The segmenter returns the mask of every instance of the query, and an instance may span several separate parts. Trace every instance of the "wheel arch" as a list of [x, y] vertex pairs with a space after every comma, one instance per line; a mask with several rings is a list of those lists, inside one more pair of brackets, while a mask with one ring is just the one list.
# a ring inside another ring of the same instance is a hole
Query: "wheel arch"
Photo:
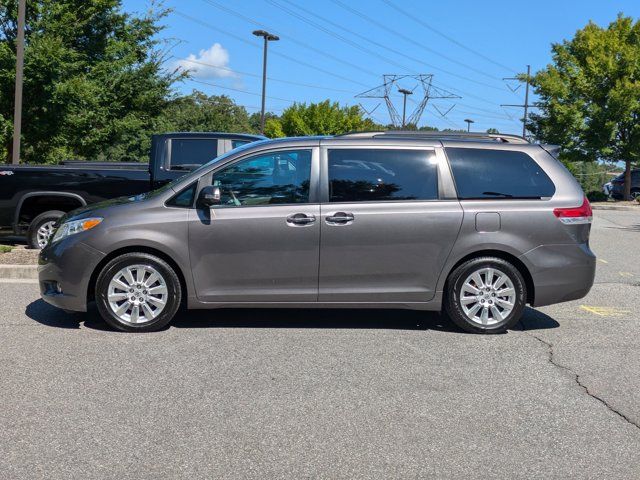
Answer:
[[87, 288], [87, 303], [95, 299], [95, 288], [99, 274], [107, 263], [118, 256], [128, 253], [147, 253], [159, 257], [170, 265], [177, 274], [183, 294], [181, 298], [184, 306], [188, 295], [188, 289], [184, 273], [177, 263], [169, 255], [162, 251], [152, 247], [135, 245], [123, 247], [112, 251], [108, 254], [97, 264], [92, 273]]
[[527, 303], [533, 306], [535, 298], [535, 287], [532, 276], [528, 268], [519, 258], [512, 254], [501, 250], [487, 249], [482, 250], [478, 250], [468, 254], [461, 258], [448, 270], [444, 284], [443, 291], [446, 292], [451, 274], [460, 265], [472, 259], [482, 257], [489, 256], [499, 258], [512, 264], [521, 274], [525, 281], [527, 293]]
[[26, 203], [27, 207], [31, 201], [53, 197], [66, 200], [71, 200], [78, 203], [78, 204], [69, 209], [64, 205], [58, 204], [47, 205], [46, 209], [36, 209], [32, 214], [31, 220], [40, 214], [50, 210], [58, 210], [67, 212], [76, 208], [82, 207], [87, 205], [86, 200], [78, 194], [69, 192], [45, 191], [35, 191], [24, 194], [17, 203], [14, 215], [13, 229], [15, 234], [18, 234], [20, 222], [20, 217]]

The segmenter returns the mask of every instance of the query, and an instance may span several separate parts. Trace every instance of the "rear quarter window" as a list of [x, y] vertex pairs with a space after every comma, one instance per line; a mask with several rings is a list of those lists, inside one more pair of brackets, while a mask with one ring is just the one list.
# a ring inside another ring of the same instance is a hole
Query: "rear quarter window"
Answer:
[[459, 199], [538, 199], [551, 197], [555, 192], [555, 186], [548, 176], [532, 157], [523, 152], [506, 150], [477, 149], [469, 148], [450, 148], [445, 148], [454, 177]]

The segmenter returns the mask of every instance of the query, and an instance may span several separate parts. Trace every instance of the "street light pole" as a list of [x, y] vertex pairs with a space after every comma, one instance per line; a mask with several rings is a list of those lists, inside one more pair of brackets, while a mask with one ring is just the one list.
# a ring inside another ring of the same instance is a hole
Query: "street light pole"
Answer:
[[470, 132], [470, 125], [473, 123], [475, 123], [474, 120], [470, 119], [464, 119], [464, 123], [465, 121], [467, 124], [467, 132]]
[[24, 37], [26, 9], [26, 0], [19, 0], [18, 7], [18, 19], [16, 45], [16, 74], [15, 83], [14, 106], [14, 124], [13, 135], [12, 158], [12, 164], [18, 164], [20, 160], [22, 107], [23, 79], [24, 53]]
[[406, 119], [405, 121], [406, 115], [406, 107], [407, 95], [409, 95], [413, 94], [413, 92], [409, 90], [400, 88], [398, 91], [399, 93], [403, 94], [403, 107], [402, 124], [402, 128], [404, 129], [406, 125]]
[[261, 109], [260, 132], [262, 134], [264, 134], [265, 121], [265, 111], [266, 89], [267, 56], [268, 44], [269, 41], [278, 41], [279, 37], [268, 32], [263, 30], [257, 30], [252, 32], [255, 36], [263, 37], [264, 41], [263, 56], [263, 66], [262, 89], [262, 102]]

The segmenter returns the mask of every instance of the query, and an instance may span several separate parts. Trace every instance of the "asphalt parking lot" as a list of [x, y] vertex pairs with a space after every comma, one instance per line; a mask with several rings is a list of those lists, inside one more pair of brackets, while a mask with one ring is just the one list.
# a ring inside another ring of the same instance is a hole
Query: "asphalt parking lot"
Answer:
[[637, 212], [597, 211], [591, 245], [599, 257], [596, 284], [587, 299], [528, 311], [519, 328], [497, 337], [463, 334], [438, 315], [403, 311], [209, 311], [183, 314], [172, 327], [158, 333], [134, 335], [110, 332], [94, 313], [68, 315], [40, 301], [35, 283], [0, 283], [0, 478], [484, 478], [639, 478], [640, 470], [640, 216]]

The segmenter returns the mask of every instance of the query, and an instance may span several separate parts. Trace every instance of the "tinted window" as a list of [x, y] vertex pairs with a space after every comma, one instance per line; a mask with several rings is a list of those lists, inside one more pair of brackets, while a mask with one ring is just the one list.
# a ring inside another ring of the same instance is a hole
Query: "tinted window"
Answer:
[[308, 202], [309, 194], [311, 163], [311, 150], [301, 150], [297, 151], [283, 151], [271, 153], [242, 160], [214, 173], [212, 184], [221, 188], [221, 206], [247, 206], [303, 203]]
[[234, 149], [238, 147], [252, 142], [248, 140], [232, 140], [232, 148], [234, 148]]
[[171, 139], [171, 149], [170, 168], [175, 169], [188, 170], [208, 162], [217, 156], [217, 139], [207, 139], [192, 138], [188, 139]]
[[194, 183], [181, 191], [165, 203], [169, 206], [180, 207], [191, 207], [193, 204], [196, 187], [198, 183]]
[[532, 198], [551, 197], [555, 192], [555, 187], [547, 175], [533, 159], [523, 152], [499, 150], [462, 148], [446, 148], [446, 152], [449, 159], [455, 180], [459, 198], [463, 199]]
[[361, 149], [331, 149], [328, 154], [329, 186], [330, 202], [384, 201], [405, 200], [430, 200], [438, 198], [437, 171], [434, 151], [420, 150]]

